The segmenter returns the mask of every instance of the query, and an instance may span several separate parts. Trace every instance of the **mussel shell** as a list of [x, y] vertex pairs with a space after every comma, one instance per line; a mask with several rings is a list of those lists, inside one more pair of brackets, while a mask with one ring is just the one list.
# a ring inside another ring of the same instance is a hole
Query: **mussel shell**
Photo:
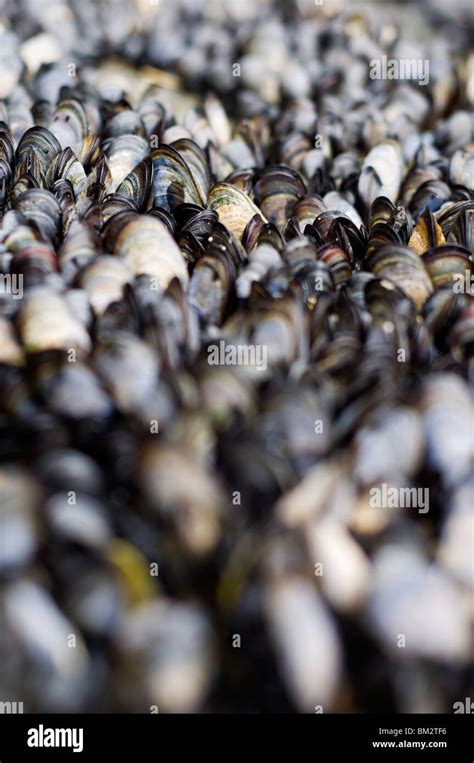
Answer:
[[198, 189], [200, 198], [204, 200], [207, 198], [211, 181], [207, 158], [204, 152], [194, 141], [184, 138], [172, 142], [171, 147], [178, 152], [180, 156], [190, 171], [194, 182]]
[[50, 243], [38, 241], [32, 241], [25, 244], [17, 249], [11, 262], [10, 271], [13, 274], [23, 275], [26, 287], [42, 282], [51, 273], [58, 271], [58, 265], [54, 249]]
[[125, 284], [130, 282], [133, 277], [120, 258], [112, 256], [102, 255], [87, 264], [78, 277], [78, 281], [87, 293], [91, 307], [96, 315], [101, 315], [113, 301], [118, 301], [122, 296], [123, 288]]
[[92, 227], [83, 221], [76, 220], [72, 222], [60, 248], [59, 247], [58, 258], [59, 264], [62, 275], [66, 282], [72, 282], [76, 274], [88, 261], [92, 259], [99, 250], [99, 239]]
[[294, 702], [301, 712], [314, 712], [315, 706], [331, 707], [335, 701], [341, 675], [341, 647], [332, 617], [320, 597], [316, 588], [308, 580], [295, 576], [289, 576], [268, 585], [265, 592], [265, 615], [276, 650], [280, 658], [288, 690]]
[[22, 308], [19, 318], [19, 327], [23, 345], [27, 351], [33, 353], [48, 350], [60, 349], [65, 350], [76, 350], [80, 352], [88, 352], [91, 347], [91, 340], [87, 331], [74, 317], [68, 308], [66, 302], [58, 295], [43, 287], [39, 287], [29, 294], [27, 302]]
[[281, 252], [284, 246], [284, 239], [276, 226], [271, 223], [265, 223], [259, 213], [254, 215], [248, 222], [242, 236], [242, 245], [248, 254], [259, 245], [267, 244]]
[[370, 150], [363, 162], [362, 169], [358, 183], [358, 191], [368, 207], [372, 204], [377, 197], [382, 196], [386, 197], [393, 202], [397, 201], [402, 177], [402, 157], [398, 144], [391, 142], [382, 142]]
[[417, 190], [410, 201], [409, 208], [416, 221], [426, 209], [435, 212], [451, 197], [451, 190], [448, 185], [439, 180], [434, 180], [423, 183]]
[[57, 200], [52, 193], [44, 189], [30, 189], [21, 194], [16, 200], [15, 205], [15, 209], [24, 216], [24, 218], [40, 231], [43, 238], [54, 242], [57, 238], [60, 229], [61, 209]]
[[105, 144], [103, 148], [105, 152], [107, 165], [110, 172], [111, 178], [110, 183], [107, 188], [109, 193], [116, 191], [119, 186], [142, 161], [148, 156], [149, 146], [147, 142], [139, 136], [135, 135], [122, 135]]
[[7, 469], [0, 470], [0, 522], [3, 540], [0, 549], [0, 576], [10, 575], [30, 562], [34, 555], [39, 543], [37, 510], [39, 502], [39, 486], [32, 480], [30, 475], [18, 469]]
[[100, 495], [105, 486], [105, 479], [97, 462], [92, 458], [79, 450], [69, 449], [50, 449], [35, 462], [35, 468], [40, 479], [48, 489], [56, 491], [69, 490], [95, 495]]
[[430, 210], [427, 207], [418, 221], [408, 242], [408, 246], [422, 256], [428, 249], [444, 244], [445, 241], [442, 229], [438, 223]]
[[151, 156], [154, 171], [153, 190], [154, 205], [162, 208], [171, 213], [178, 204], [189, 203], [205, 206], [206, 197], [201, 195], [200, 191], [186, 162], [177, 150], [171, 146], [163, 144], [151, 152]]
[[24, 354], [15, 334], [12, 325], [9, 320], [2, 316], [0, 319], [0, 364], [4, 364], [10, 366], [22, 366], [24, 362]]
[[282, 254], [282, 260], [290, 265], [297, 265], [305, 261], [316, 261], [316, 247], [313, 241], [309, 238], [305, 236], [301, 236], [290, 241], [286, 244]]
[[340, 247], [334, 244], [329, 243], [317, 249], [317, 258], [329, 267], [333, 277], [336, 287], [348, 281], [352, 274], [352, 268], [349, 257], [345, 251]]
[[135, 215], [130, 221], [124, 220], [125, 224], [116, 238], [114, 246], [114, 253], [122, 257], [126, 265], [134, 275], [146, 274], [156, 278], [159, 286], [164, 289], [175, 276], [185, 285], [189, 279], [185, 261], [176, 243], [162, 222], [154, 216], [148, 215]]
[[458, 362], [462, 363], [472, 359], [474, 355], [474, 305], [471, 299], [469, 304], [461, 311], [458, 318], [449, 335], [449, 343], [453, 356]]
[[145, 496], [151, 507], [171, 523], [184, 545], [190, 552], [198, 555], [208, 553], [214, 548], [220, 537], [224, 496], [218, 482], [192, 458], [180, 449], [164, 445], [158, 446], [151, 443], [144, 451], [140, 467], [141, 482]]
[[51, 163], [46, 174], [46, 182], [51, 191], [52, 187], [56, 180], [62, 179], [69, 180], [74, 190], [74, 197], [78, 202], [85, 194], [87, 183], [87, 178], [84, 168], [70, 148], [66, 148], [58, 154], [56, 156]]
[[466, 277], [470, 284], [472, 269], [472, 263], [469, 251], [461, 246], [456, 246], [449, 244], [431, 249], [423, 255], [423, 260], [434, 287], [436, 289], [443, 287], [453, 288], [456, 279], [460, 279], [464, 284]]
[[264, 169], [254, 187], [255, 200], [265, 217], [282, 231], [296, 204], [306, 193], [306, 188], [298, 173], [284, 166], [275, 166]]
[[389, 279], [405, 293], [414, 303], [420, 311], [433, 290], [431, 281], [420, 257], [407, 247], [391, 245], [387, 245], [380, 248], [367, 257], [366, 264], [371, 271], [379, 277]]
[[449, 175], [451, 183], [464, 186], [470, 191], [474, 191], [474, 144], [470, 144], [460, 149], [454, 153], [451, 159], [450, 166]]
[[107, 137], [115, 138], [124, 135], [137, 135], [144, 138], [146, 135], [144, 124], [140, 115], [131, 109], [123, 109], [117, 113], [111, 118], [107, 120], [104, 132]]
[[247, 195], [236, 187], [226, 183], [220, 183], [211, 189], [208, 198], [208, 208], [217, 212], [220, 221], [235, 237], [239, 241], [241, 241], [246, 227], [249, 222], [256, 214], [261, 216], [264, 222], [268, 222], [264, 216]]
[[137, 211], [143, 212], [147, 211], [153, 182], [153, 166], [149, 157], [146, 157], [126, 176], [118, 186], [116, 190], [116, 194], [125, 196], [134, 202], [134, 206]]
[[218, 251], [211, 254], [206, 254], [198, 260], [190, 281], [188, 291], [188, 298], [191, 305], [196, 309], [199, 316], [202, 321], [219, 325], [222, 321], [225, 307], [229, 296], [230, 290], [235, 280], [236, 271], [233, 261], [224, 253]]
[[68, 98], [60, 101], [56, 109], [50, 130], [61, 145], [62, 150], [68, 148], [74, 149], [82, 140], [88, 131], [88, 117], [84, 106], [81, 101], [75, 98]]
[[93, 358], [94, 366], [106, 389], [108, 389], [118, 408], [125, 413], [148, 414], [147, 419], [153, 419], [156, 412], [156, 389], [160, 365], [158, 356], [149, 345], [127, 332], [116, 331], [114, 335], [105, 333], [95, 348]]
[[16, 156], [17, 162], [25, 158], [30, 154], [36, 158], [39, 163], [42, 175], [46, 176], [47, 171], [50, 164], [53, 159], [61, 150], [61, 146], [54, 135], [44, 127], [36, 126], [31, 128], [24, 133], [16, 150]]

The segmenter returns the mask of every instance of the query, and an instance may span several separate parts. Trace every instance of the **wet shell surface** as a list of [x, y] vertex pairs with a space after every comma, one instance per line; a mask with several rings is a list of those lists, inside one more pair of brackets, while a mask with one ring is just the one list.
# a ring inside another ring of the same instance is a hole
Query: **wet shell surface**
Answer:
[[[81, 3], [20, 1], [4, 5], [0, 30], [0, 703], [21, 700], [27, 713], [449, 713], [472, 689], [472, 569], [474, 318], [473, 81], [469, 51], [467, 3], [379, 4], [367, 9], [347, 3], [269, 0]], [[385, 60], [431, 62], [427, 81], [374, 75], [374, 64]]]

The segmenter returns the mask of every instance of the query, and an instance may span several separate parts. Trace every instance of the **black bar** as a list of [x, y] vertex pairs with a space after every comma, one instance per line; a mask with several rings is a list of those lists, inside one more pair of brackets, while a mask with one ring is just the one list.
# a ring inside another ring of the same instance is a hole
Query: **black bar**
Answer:
[[[29, 761], [132, 761], [159, 761], [172, 756], [181, 761], [189, 752], [196, 759], [206, 757], [211, 750], [213, 758], [227, 759], [241, 753], [243, 760], [250, 760], [262, 749], [268, 761], [270, 752], [281, 758], [291, 753], [291, 761], [305, 757], [324, 763], [342, 755], [361, 760], [408, 760], [460, 763], [473, 763], [473, 724], [470, 715], [254, 715], [0, 715], [0, 763], [21, 763]], [[50, 747], [45, 745], [52, 741], [69, 743], [76, 747]], [[57, 737], [50, 729], [77, 730], [75, 735], [66, 733]], [[42, 747], [28, 746], [28, 741], [44, 743]]]

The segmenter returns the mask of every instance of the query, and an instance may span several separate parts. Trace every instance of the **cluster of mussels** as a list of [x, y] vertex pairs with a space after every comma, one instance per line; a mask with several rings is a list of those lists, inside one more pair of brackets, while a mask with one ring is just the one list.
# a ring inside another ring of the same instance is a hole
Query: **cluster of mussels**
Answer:
[[[473, 230], [472, 71], [454, 25], [451, 39], [433, 32], [426, 43], [408, 43], [393, 23], [355, 13], [327, 14], [312, 3], [188, 2], [110, 5], [58, 1], [50, 4], [20, 3], [10, 11], [0, 36], [0, 580], [0, 701], [23, 702], [26, 711], [263, 712], [447, 711], [471, 693], [469, 666], [472, 628], [472, 500], [474, 300], [471, 285]], [[369, 79], [369, 61], [382, 55], [430, 60], [430, 83]], [[263, 348], [265, 363], [209, 363], [211, 348]], [[374, 487], [382, 494], [423, 493], [423, 501], [400, 507], [373, 502]], [[109, 57], [122, 47], [128, 60]], [[147, 19], [135, 28], [134, 13]]]

